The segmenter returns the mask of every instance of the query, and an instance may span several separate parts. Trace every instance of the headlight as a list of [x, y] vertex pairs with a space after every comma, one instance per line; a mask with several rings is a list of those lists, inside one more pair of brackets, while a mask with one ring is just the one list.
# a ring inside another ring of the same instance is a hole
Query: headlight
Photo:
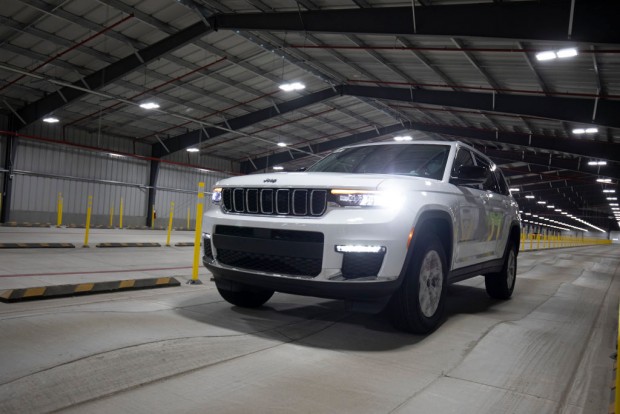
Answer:
[[346, 207], [391, 207], [399, 204], [402, 197], [398, 194], [390, 191], [390, 192], [366, 190], [331, 189], [332, 200], [341, 206]]
[[222, 198], [222, 188], [216, 187], [218, 188], [213, 188], [213, 193], [212, 191], [211, 199], [212, 203], [217, 204], [219, 204]]

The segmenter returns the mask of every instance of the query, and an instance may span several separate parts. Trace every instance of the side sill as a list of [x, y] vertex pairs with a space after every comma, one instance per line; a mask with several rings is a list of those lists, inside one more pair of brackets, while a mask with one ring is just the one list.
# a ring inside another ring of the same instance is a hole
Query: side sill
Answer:
[[448, 282], [451, 284], [477, 276], [482, 275], [489, 273], [493, 273], [500, 272], [503, 267], [503, 259], [497, 259], [462, 268], [456, 269], [450, 272], [448, 276]]

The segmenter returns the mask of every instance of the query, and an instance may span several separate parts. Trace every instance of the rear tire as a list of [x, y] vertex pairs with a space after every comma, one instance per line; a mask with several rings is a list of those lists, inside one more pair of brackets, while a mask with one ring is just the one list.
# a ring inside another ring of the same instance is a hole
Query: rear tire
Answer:
[[274, 292], [273, 290], [268, 290], [238, 283], [231, 283], [228, 287], [232, 289], [227, 289], [219, 287], [216, 282], [217, 289], [223, 299], [232, 304], [240, 307], [249, 308], [256, 308], [261, 306], [269, 300], [273, 296]]
[[393, 323], [398, 329], [412, 333], [425, 334], [435, 330], [440, 324], [445, 308], [445, 299], [447, 288], [446, 256], [443, 245], [438, 237], [432, 234], [420, 238], [413, 247], [413, 255], [403, 282], [398, 291], [392, 297], [389, 310]]
[[485, 275], [485, 286], [488, 295], [492, 298], [503, 300], [509, 299], [513, 292], [516, 280], [517, 264], [517, 257], [516, 246], [512, 243], [510, 243], [505, 254], [503, 267], [500, 272]]

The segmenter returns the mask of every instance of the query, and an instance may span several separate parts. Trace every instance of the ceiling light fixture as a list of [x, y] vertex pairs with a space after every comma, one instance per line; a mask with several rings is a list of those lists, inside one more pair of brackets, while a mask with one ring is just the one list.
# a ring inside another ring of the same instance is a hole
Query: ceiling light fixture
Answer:
[[521, 190], [518, 188], [510, 188], [509, 191], [512, 192], [518, 192]]
[[186, 149], [187, 152], [192, 152], [192, 153], [201, 151], [199, 149], [194, 147], [191, 147]]
[[578, 50], [575, 48], [565, 48], [557, 51], [546, 51], [540, 52], [535, 55], [537, 60], [542, 61], [555, 60], [553, 59], [559, 58], [561, 59], [566, 58], [573, 57], [578, 55]]
[[396, 141], [411, 141], [412, 139], [412, 137], [407, 135], [408, 136], [395, 136], [394, 139]]
[[544, 201], [539, 201], [536, 203], [544, 205], [545, 204], [547, 203]]
[[284, 91], [288, 92], [292, 91], [301, 90], [305, 89], [305, 85], [303, 83], [297, 82], [294, 82], [290, 83], [286, 83], [279, 85], [279, 88]]
[[58, 123], [59, 121], [59, 119], [55, 117], [51, 116], [49, 117], [43, 118], [43, 122], [50, 123]]
[[274, 165], [273, 170], [282, 170], [285, 168], [281, 166], [275, 166]]
[[149, 110], [156, 109], [160, 108], [160, 105], [154, 102], [145, 102], [139, 105], [139, 106], [144, 109]]
[[587, 163], [591, 166], [602, 165], [607, 165], [607, 162], [605, 161], [591, 161]]
[[532, 199], [536, 197], [532, 195], [526, 195], [525, 198]]
[[617, 192], [613, 189], [605, 189], [604, 188], [603, 193], [614, 193]]
[[607, 178], [598, 178], [596, 181], [600, 183], [611, 183], [611, 179]]
[[555, 59], [557, 56], [555, 52], [551, 51], [543, 51], [545, 52], [540, 52], [536, 54], [536, 59], [540, 61], [546, 61]]
[[572, 133], [577, 135], [586, 134], [593, 134], [598, 133], [598, 128], [592, 127], [590, 128], [576, 128], [572, 130]]
[[278, 145], [276, 146], [281, 147], [286, 147], [287, 145], [286, 143], [280, 142], [276, 144]]
[[578, 55], [578, 53], [577, 49], [573, 48], [567, 48], [559, 50], [558, 50], [556, 54], [558, 58], [564, 58], [573, 57]]

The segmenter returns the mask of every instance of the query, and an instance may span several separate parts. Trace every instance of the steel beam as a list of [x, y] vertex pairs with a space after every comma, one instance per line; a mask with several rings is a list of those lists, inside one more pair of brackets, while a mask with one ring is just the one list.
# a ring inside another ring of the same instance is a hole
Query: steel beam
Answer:
[[[478, 129], [443, 125], [427, 124], [412, 122], [406, 122], [378, 129], [380, 133], [363, 133], [335, 139], [327, 143], [318, 144], [311, 146], [313, 152], [317, 153], [364, 141], [371, 138], [407, 129], [452, 136], [459, 138], [468, 138], [497, 143], [505, 143], [530, 148], [536, 148], [580, 155], [590, 158], [598, 158], [620, 162], [620, 154], [616, 149], [616, 145], [599, 141], [586, 141], [566, 138], [560, 139], [537, 135], [532, 135], [506, 131], [482, 130]], [[279, 153], [253, 160], [258, 168], [251, 168], [246, 161], [241, 163], [241, 171], [247, 173], [291, 160], [287, 153]], [[296, 154], [295, 159], [304, 158], [306, 154]], [[540, 160], [542, 165], [550, 165], [547, 157], [544, 162]], [[525, 161], [520, 157], [514, 157], [514, 161]], [[558, 168], [562, 168], [560, 160], [556, 160], [558, 164]], [[502, 153], [509, 153], [503, 150]]]
[[620, 128], [620, 119], [617, 115], [620, 111], [620, 101], [604, 100], [599, 100], [595, 121], [592, 118], [592, 113], [596, 100], [589, 98], [557, 97], [504, 94], [498, 94], [471, 92], [427, 90], [413, 90], [402, 88], [365, 86], [361, 85], [344, 85], [343, 94], [347, 95], [404, 102], [409, 102], [470, 109], [519, 115], [526, 115], [586, 124], [594, 124]]
[[[401, 124], [400, 123], [385, 127], [381, 127], [364, 132], [351, 135], [333, 140], [323, 142], [299, 148], [310, 153], [320, 153], [338, 148], [343, 146], [350, 145], [388, 134], [402, 131], [409, 128], [407, 123]], [[246, 174], [286, 162], [291, 161], [291, 154], [287, 151], [268, 156], [257, 158], [250, 161], [241, 162], [241, 172]], [[294, 159], [298, 159], [306, 157], [307, 153], [296, 152], [292, 154]]]
[[151, 210], [155, 204], [156, 196], [156, 191], [159, 169], [160, 165], [160, 161], [151, 160], [149, 170], [148, 196], [146, 210], [146, 226], [150, 228], [154, 224], [152, 219], [153, 217]]
[[[205, 128], [210, 140], [216, 137], [231, 132], [221, 128], [228, 128], [235, 131], [266, 120], [322, 101], [339, 95], [339, 88], [329, 88], [289, 101], [278, 104], [279, 112], [274, 109], [272, 105], [260, 110], [251, 113], [227, 120], [228, 127], [224, 122], [217, 124], [220, 128], [215, 127]], [[170, 150], [167, 152], [161, 143], [154, 144], [152, 153], [154, 157], [159, 157], [182, 150], [200, 142], [201, 128], [175, 137], [170, 138], [164, 141], [165, 146]]]
[[[462, 4], [420, 7], [416, 9], [416, 29], [414, 33], [411, 7], [387, 7], [375, 8], [297, 11], [293, 12], [220, 14], [212, 16], [208, 20], [216, 30], [227, 29], [259, 31], [284, 31], [337, 33], [408, 35], [440, 35], [458, 37], [466, 36], [567, 41], [567, 29], [570, 16], [570, 0], [542, 0], [521, 2]], [[620, 43], [620, 37], [615, 16], [620, 15], [620, 3], [614, 1], [591, 0], [579, 2], [575, 10], [570, 41], [594, 43]]]
[[[204, 35], [211, 31], [204, 23], [199, 22], [152, 45], [146, 47], [138, 52], [144, 62], [147, 63], [190, 42], [196, 38]], [[28, 125], [47, 114], [64, 106], [68, 103], [72, 102], [86, 94], [87, 91], [64, 87], [59, 90], [66, 99], [66, 103], [59, 94], [55, 93], [28, 105], [17, 111]], [[92, 90], [96, 90], [128, 74], [143, 65], [134, 52], [128, 56], [84, 78]], [[74, 82], [75, 86], [83, 87], [82, 80]]]
[[12, 135], [5, 135], [5, 143], [4, 164], [3, 166], [6, 171], [3, 175], [3, 180], [2, 193], [0, 194], [2, 203], [2, 208], [0, 214], [0, 223], [7, 223], [10, 219], [10, 211], [13, 182], [13, 162], [15, 158], [17, 145], [16, 138]]

